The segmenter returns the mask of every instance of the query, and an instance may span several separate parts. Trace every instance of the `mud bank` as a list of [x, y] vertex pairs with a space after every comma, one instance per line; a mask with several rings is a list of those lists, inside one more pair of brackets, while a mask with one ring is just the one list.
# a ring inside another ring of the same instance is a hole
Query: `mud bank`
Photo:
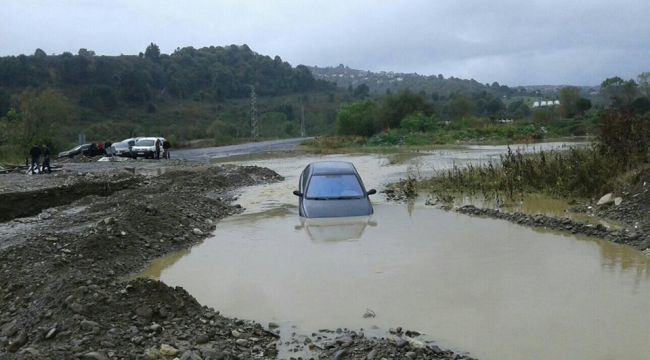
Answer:
[[54, 187], [29, 191], [11, 192], [0, 193], [0, 223], [21, 217], [33, 216], [48, 208], [69, 204], [86, 196], [92, 195], [107, 196], [113, 193], [136, 185], [138, 181], [137, 177], [125, 176], [119, 176], [106, 179], [100, 179], [94, 178], [90, 179], [78, 180], [72, 183]]
[[[149, 177], [118, 170], [98, 183], [111, 188], [110, 193], [94, 191], [78, 199], [72, 196], [60, 206], [46, 210], [31, 220], [20, 218], [0, 224], [0, 230], [15, 223], [35, 223], [16, 234], [22, 239], [0, 250], [0, 359], [7, 359], [238, 359], [272, 359], [277, 357], [277, 329], [251, 321], [224, 317], [218, 311], [200, 304], [183, 287], [172, 288], [158, 281], [141, 279], [129, 280], [130, 276], [153, 260], [171, 252], [186, 249], [202, 241], [213, 230], [218, 219], [241, 212], [242, 207], [234, 203], [233, 190], [238, 187], [272, 182], [282, 179], [278, 174], [268, 169], [252, 166], [192, 166], [170, 167]], [[391, 358], [436, 359], [472, 359], [410, 338], [411, 334], [397, 331], [389, 338], [376, 338], [348, 330], [321, 333], [293, 346], [309, 346], [316, 358], [354, 359]], [[27, 187], [22, 195], [12, 195], [11, 201], [21, 203], [52, 189]], [[94, 176], [74, 173], [69, 176], [88, 179]], [[58, 183], [64, 183], [70, 179], [60, 178]], [[49, 203], [44, 203], [37, 208], [44, 209]]]
[[240, 207], [230, 204], [229, 191], [235, 187], [273, 181], [280, 177], [267, 168], [225, 166], [170, 171], [156, 178], [122, 177], [117, 181], [131, 184], [127, 188], [113, 192], [110, 197], [92, 197], [84, 210], [71, 217], [56, 213], [48, 230], [29, 231], [21, 236], [25, 238], [20, 244], [0, 250], [0, 359], [81, 359], [197, 358], [273, 358], [275, 353], [275, 338], [256, 323], [222, 317], [218, 312], [198, 304], [194, 298], [181, 288], [171, 288], [159, 282], [141, 280], [127, 281], [123, 279], [153, 259], [170, 251], [186, 248], [198, 242], [213, 229], [215, 220], [240, 211]]
[[650, 235], [642, 232], [627, 229], [619, 230], [611, 230], [602, 225], [598, 224], [597, 225], [580, 223], [567, 218], [560, 219], [553, 217], [539, 214], [535, 215], [531, 215], [517, 212], [513, 213], [504, 212], [496, 209], [479, 208], [473, 205], [466, 205], [455, 209], [456, 212], [469, 215], [479, 216], [483, 216], [496, 219], [500, 219], [527, 226], [543, 228], [569, 232], [573, 234], [587, 235], [604, 239], [620, 244], [631, 246], [639, 250], [643, 251], [650, 247]]

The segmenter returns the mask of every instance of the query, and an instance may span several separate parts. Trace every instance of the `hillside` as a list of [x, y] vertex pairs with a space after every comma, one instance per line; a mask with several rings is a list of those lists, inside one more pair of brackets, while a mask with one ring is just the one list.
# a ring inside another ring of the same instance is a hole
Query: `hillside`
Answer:
[[406, 89], [416, 92], [423, 92], [434, 97], [447, 97], [453, 94], [468, 95], [485, 91], [498, 95], [512, 95], [520, 92], [524, 89], [512, 88], [496, 83], [483, 84], [473, 79], [469, 80], [452, 77], [446, 78], [441, 74], [428, 76], [415, 73], [375, 72], [353, 69], [341, 64], [336, 67], [319, 67], [315, 66], [309, 68], [316, 79], [334, 82], [341, 88], [356, 87], [365, 83], [369, 88], [370, 92], [379, 95], [390, 93], [396, 93]]
[[[441, 97], [448, 97], [453, 94], [467, 96], [478, 93], [485, 92], [510, 98], [515, 97], [527, 97], [536, 98], [533, 100], [557, 99], [562, 88], [575, 85], [537, 85], [510, 87], [506, 85], [500, 85], [496, 82], [489, 84], [484, 84], [472, 79], [463, 79], [452, 77], [445, 78], [442, 74], [428, 76], [414, 73], [385, 72], [387, 71], [375, 72], [353, 69], [341, 64], [335, 67], [323, 67], [313, 66], [309, 68], [316, 79], [337, 83], [337, 87], [345, 89], [354, 88], [365, 83], [369, 88], [370, 94], [383, 95], [389, 93], [397, 93], [403, 90], [408, 90], [416, 92], [423, 92], [436, 100]], [[598, 99], [599, 86], [576, 86], [580, 91], [581, 95], [593, 99]]]
[[255, 52], [245, 45], [214, 46], [197, 49], [191, 47], [179, 48], [171, 54], [161, 54], [157, 45], [151, 44], [140, 55], [96, 56], [92, 50], [80, 49], [76, 55], [67, 52], [59, 55], [49, 55], [38, 48], [33, 55], [0, 57], [0, 157], [21, 153], [33, 142], [49, 143], [56, 151], [76, 143], [79, 133], [84, 133], [89, 141], [116, 140], [132, 136], [164, 135], [177, 144], [196, 139], [210, 139], [209, 145], [242, 141], [250, 137], [250, 97], [253, 86], [257, 97], [260, 138], [295, 136], [300, 133], [300, 117], [304, 108], [307, 130], [311, 133], [323, 133], [332, 129], [339, 96], [333, 83], [315, 79], [307, 67], [300, 65], [294, 67], [277, 56], [273, 58]]

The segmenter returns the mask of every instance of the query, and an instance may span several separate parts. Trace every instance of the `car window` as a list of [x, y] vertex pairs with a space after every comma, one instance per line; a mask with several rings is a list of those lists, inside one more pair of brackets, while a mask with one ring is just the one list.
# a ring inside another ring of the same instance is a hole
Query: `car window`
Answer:
[[351, 174], [345, 175], [318, 175], [312, 176], [307, 189], [306, 198], [330, 198], [349, 197], [354, 198], [363, 197], [364, 195], [362, 188], [356, 176]]
[[137, 146], [153, 146], [154, 144], [154, 140], [138, 140], [136, 143]]

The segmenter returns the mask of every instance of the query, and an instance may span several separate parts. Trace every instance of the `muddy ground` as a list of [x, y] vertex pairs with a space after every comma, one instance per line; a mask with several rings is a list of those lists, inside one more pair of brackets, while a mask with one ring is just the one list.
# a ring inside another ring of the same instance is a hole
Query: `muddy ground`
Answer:
[[[128, 278], [152, 260], [170, 252], [190, 247], [208, 237], [218, 219], [243, 211], [231, 194], [236, 187], [280, 180], [280, 176], [271, 170], [257, 167], [211, 166], [180, 162], [166, 162], [162, 165], [138, 164], [67, 164], [55, 175], [28, 176], [18, 173], [0, 175], [0, 316], [0, 359], [255, 359], [271, 359], [277, 356], [277, 330], [273, 324], [263, 325], [250, 321], [224, 317], [217, 310], [203, 306], [182, 288], [172, 288], [158, 281]], [[344, 329], [299, 336], [292, 346], [310, 348], [315, 358], [352, 359], [471, 359], [417, 340], [417, 332], [395, 329], [388, 338], [370, 338], [359, 332]]]

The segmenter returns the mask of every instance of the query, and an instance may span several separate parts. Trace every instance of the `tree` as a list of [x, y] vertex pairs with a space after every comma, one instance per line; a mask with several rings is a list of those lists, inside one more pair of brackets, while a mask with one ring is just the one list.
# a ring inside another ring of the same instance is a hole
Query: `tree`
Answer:
[[645, 72], [638, 75], [638, 76], [637, 80], [639, 93], [641, 96], [650, 97], [650, 72]]
[[76, 113], [67, 98], [60, 93], [54, 90], [49, 89], [41, 92], [33, 90], [26, 90], [17, 96], [14, 102], [16, 126], [15, 127], [18, 131], [18, 141], [20, 145], [26, 147], [36, 142], [40, 143], [57, 144], [67, 143], [66, 141], [60, 138], [61, 131], [68, 125], [76, 121]]
[[581, 97], [578, 101], [576, 105], [577, 114], [582, 115], [592, 107], [592, 103], [589, 99], [583, 98]]
[[359, 85], [354, 89], [353, 96], [356, 98], [363, 99], [367, 97], [368, 97], [370, 89], [369, 90], [369, 86], [364, 83]]
[[376, 103], [370, 100], [366, 100], [342, 106], [337, 117], [337, 133], [341, 135], [352, 135], [370, 137], [381, 130], [381, 125], [377, 120], [377, 116], [378, 108]]
[[614, 107], [623, 108], [629, 106], [636, 96], [638, 86], [634, 80], [630, 80], [626, 81], [617, 76], [604, 80], [601, 84], [601, 93], [607, 102]]
[[152, 42], [147, 47], [145, 51], [144, 56], [145, 58], [155, 62], [159, 62], [160, 60], [160, 51], [159, 46]]
[[578, 112], [578, 104], [580, 97], [579, 89], [575, 87], [569, 86], [570, 87], [565, 87], [560, 90], [560, 106], [559, 110], [561, 115], [566, 118], [573, 118]]
[[38, 48], [37, 48], [34, 53], [34, 57], [37, 58], [43, 58], [47, 57], [47, 55], [42, 49]]
[[78, 56], [88, 57], [92, 57], [95, 56], [95, 52], [91, 50], [88, 50], [84, 48], [80, 48], [78, 51]]
[[10, 108], [10, 96], [9, 92], [5, 91], [4, 89], [0, 88], [0, 118], [4, 117], [6, 115]]
[[521, 119], [530, 116], [531, 112], [529, 106], [525, 104], [524, 100], [521, 99], [514, 101], [508, 105], [507, 110], [509, 115], [516, 119]]
[[123, 73], [120, 80], [120, 95], [125, 101], [136, 104], [143, 104], [152, 98], [152, 93], [148, 83], [148, 74], [140, 70], [135, 70], [133, 71], [128, 71]]
[[411, 132], [426, 132], [431, 131], [436, 129], [437, 123], [437, 119], [434, 114], [428, 116], [422, 113], [407, 115], [401, 122], [400, 127]]
[[381, 123], [384, 128], [398, 128], [402, 120], [408, 115], [420, 112], [426, 115], [430, 115], [433, 111], [432, 107], [426, 101], [422, 96], [415, 94], [407, 90], [406, 90], [395, 96], [390, 96], [385, 99], [381, 107], [380, 112]]
[[79, 104], [82, 106], [94, 109], [101, 112], [105, 112], [113, 110], [117, 107], [118, 103], [116, 94], [112, 87], [101, 85], [93, 86], [90, 90], [86, 91], [81, 94]]
[[470, 99], [462, 95], [458, 95], [453, 97], [447, 106], [447, 111], [449, 115], [453, 118], [458, 119], [471, 115], [474, 111], [475, 107], [475, 103]]

